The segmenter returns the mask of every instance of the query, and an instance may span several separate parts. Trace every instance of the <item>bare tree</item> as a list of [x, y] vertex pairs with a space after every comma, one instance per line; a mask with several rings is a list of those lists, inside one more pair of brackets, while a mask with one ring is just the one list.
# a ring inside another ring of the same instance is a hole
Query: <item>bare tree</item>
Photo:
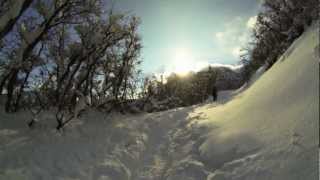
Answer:
[[40, 41], [44, 39], [52, 29], [61, 24], [67, 23], [71, 24], [76, 23], [80, 20], [83, 15], [89, 15], [97, 10], [95, 6], [96, 1], [67, 0], [60, 1], [59, 0], [54, 0], [50, 1], [36, 1], [34, 9], [41, 17], [37, 17], [44, 20], [35, 26], [25, 26], [24, 27], [22, 23], [19, 33], [21, 37], [20, 47], [14, 51], [15, 55], [11, 62], [10, 68], [7, 72], [3, 73], [1, 83], [0, 91], [2, 91], [4, 84], [7, 83], [6, 87], [7, 93], [6, 111], [12, 111], [11, 107], [14, 95], [14, 91], [17, 85], [18, 75], [25, 64], [27, 64], [34, 49]]

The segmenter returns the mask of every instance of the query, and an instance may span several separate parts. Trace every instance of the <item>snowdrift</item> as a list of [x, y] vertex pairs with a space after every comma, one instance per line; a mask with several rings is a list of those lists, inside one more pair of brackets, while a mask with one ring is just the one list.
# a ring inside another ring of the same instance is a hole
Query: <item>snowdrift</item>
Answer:
[[271, 179], [283, 180], [287, 179], [292, 180], [304, 179], [309, 180], [318, 179], [318, 160], [319, 120], [319, 59], [317, 51], [319, 51], [319, 27], [314, 25], [297, 40], [280, 59], [277, 63], [250, 87], [244, 92], [225, 105], [213, 108], [208, 105], [200, 108], [196, 111], [206, 114], [206, 120], [199, 121], [205, 126], [211, 126], [211, 130], [203, 144], [199, 148], [202, 161], [206, 166], [216, 170], [207, 177], [211, 180], [232, 179], [272, 180]]

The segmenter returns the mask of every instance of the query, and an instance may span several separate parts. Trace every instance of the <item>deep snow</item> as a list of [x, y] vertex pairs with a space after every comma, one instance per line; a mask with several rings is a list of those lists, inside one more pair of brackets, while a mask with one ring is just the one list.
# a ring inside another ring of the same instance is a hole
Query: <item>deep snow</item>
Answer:
[[[276, 64], [259, 78], [253, 79], [252, 82], [238, 90], [221, 92], [217, 103], [211, 103], [149, 114], [131, 115], [110, 114], [89, 110], [66, 127], [63, 132], [56, 132], [54, 118], [51, 112], [46, 112], [41, 114], [35, 128], [30, 130], [25, 123], [30, 120], [30, 116], [26, 111], [11, 115], [0, 112], [0, 180], [35, 180], [40, 179], [51, 180], [130, 180], [228, 180], [232, 179], [243, 180], [293, 180], [304, 179], [309, 180], [318, 179], [318, 168], [319, 98], [319, 65], [317, 49], [319, 45], [318, 26], [314, 26], [293, 44], [292, 46]], [[257, 71], [257, 78], [262, 74]]]
[[200, 153], [204, 162], [215, 169], [208, 179], [288, 179], [292, 180], [297, 179], [318, 179], [318, 153], [319, 125], [318, 121], [319, 117], [319, 58], [316, 54], [319, 46], [319, 26], [313, 26], [310, 30], [302, 35], [288, 50], [278, 62], [248, 89], [224, 106], [213, 108], [208, 105], [200, 108], [196, 111], [204, 112], [207, 116], [206, 120], [201, 122], [204, 125], [212, 127], [205, 142], [200, 147]]

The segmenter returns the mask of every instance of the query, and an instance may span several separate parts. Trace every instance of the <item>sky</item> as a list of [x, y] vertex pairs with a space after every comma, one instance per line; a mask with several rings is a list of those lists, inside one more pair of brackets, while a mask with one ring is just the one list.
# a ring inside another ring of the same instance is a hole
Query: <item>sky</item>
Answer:
[[142, 63], [141, 67], [144, 73], [169, 73], [174, 72], [183, 73], [191, 70], [196, 71], [210, 64], [235, 64], [239, 63], [239, 57], [240, 49], [246, 45], [250, 38], [251, 30], [255, 22], [255, 17], [259, 9], [259, 0], [114, 0], [114, 6], [115, 11], [126, 12], [141, 18], [141, 24], [139, 30], [142, 39], [143, 47], [141, 55]]

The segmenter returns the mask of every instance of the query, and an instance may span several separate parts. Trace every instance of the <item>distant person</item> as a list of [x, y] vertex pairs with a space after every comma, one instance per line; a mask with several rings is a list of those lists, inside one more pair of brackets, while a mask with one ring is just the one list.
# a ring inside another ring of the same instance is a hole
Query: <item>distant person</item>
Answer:
[[212, 93], [213, 101], [216, 101], [217, 99], [217, 89], [215, 85], [214, 85], [212, 89]]

